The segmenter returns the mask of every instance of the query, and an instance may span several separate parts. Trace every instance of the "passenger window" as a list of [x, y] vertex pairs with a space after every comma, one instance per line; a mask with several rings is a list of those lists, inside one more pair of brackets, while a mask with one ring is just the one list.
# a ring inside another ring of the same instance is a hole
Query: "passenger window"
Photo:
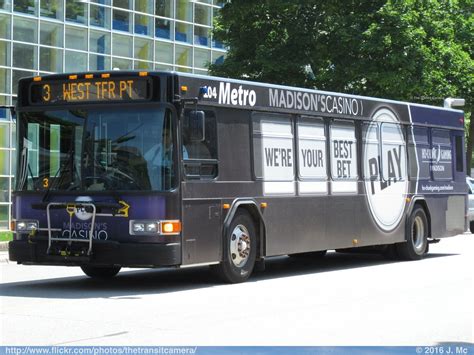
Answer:
[[379, 158], [379, 132], [377, 123], [364, 123], [362, 126], [363, 152], [364, 159], [363, 170], [363, 175], [365, 180], [380, 181], [380, 177]]
[[204, 133], [203, 137], [196, 137], [191, 134], [191, 129], [190, 116], [193, 116], [194, 109], [187, 109], [184, 113], [182, 136], [182, 142], [183, 146], [182, 153], [182, 157], [184, 162], [185, 174], [187, 179], [214, 179], [218, 174], [217, 147], [217, 124], [215, 115], [213, 111], [204, 110]]
[[394, 182], [406, 180], [406, 153], [405, 136], [401, 126], [397, 124], [387, 123], [383, 123], [381, 131], [382, 152], [382, 172], [383, 180], [389, 182]]
[[332, 193], [336, 194], [341, 193], [357, 193], [358, 166], [357, 159], [357, 142], [355, 134], [355, 126], [353, 122], [338, 120], [334, 120], [330, 127], [330, 151], [331, 173], [333, 181], [331, 184], [332, 189]]
[[298, 189], [300, 194], [327, 193], [327, 160], [325, 127], [324, 122], [321, 118], [303, 118], [299, 119], [297, 126], [298, 148], [298, 170], [299, 176]]
[[429, 140], [428, 128], [413, 126], [408, 129], [408, 146], [409, 168], [409, 175], [411, 180], [430, 180], [430, 170], [431, 150]]
[[461, 136], [457, 136], [455, 137], [456, 149], [456, 171], [459, 172], [463, 172], [464, 170], [464, 166], [463, 161], [464, 163], [463, 146], [463, 137]]
[[256, 177], [263, 180], [264, 194], [294, 194], [295, 190], [294, 177], [293, 129], [291, 117], [287, 115], [254, 113], [252, 117], [253, 119], [253, 139], [254, 161], [254, 169]]
[[332, 178], [335, 180], [357, 180], [357, 147], [355, 135], [355, 128], [353, 123], [339, 120], [335, 120], [331, 126], [331, 150]]
[[436, 129], [432, 129], [431, 161], [431, 169], [433, 180], [452, 180], [452, 149], [451, 144], [450, 133], [448, 130]]

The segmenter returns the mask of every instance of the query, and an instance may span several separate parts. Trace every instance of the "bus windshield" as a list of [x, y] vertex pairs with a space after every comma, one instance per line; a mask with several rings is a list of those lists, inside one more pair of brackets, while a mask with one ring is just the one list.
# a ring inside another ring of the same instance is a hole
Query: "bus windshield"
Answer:
[[35, 112], [22, 112], [19, 116], [19, 163], [18, 190], [29, 191], [140, 191], [146, 190], [163, 191], [173, 188], [175, 184], [175, 174], [173, 154], [173, 143], [172, 112], [168, 109], [156, 108], [112, 109], [62, 110]]

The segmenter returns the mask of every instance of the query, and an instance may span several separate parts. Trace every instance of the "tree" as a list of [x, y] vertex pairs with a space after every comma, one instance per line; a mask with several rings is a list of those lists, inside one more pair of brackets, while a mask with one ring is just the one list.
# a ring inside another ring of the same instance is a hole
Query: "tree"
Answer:
[[[211, 73], [215, 75], [343, 92], [437, 105], [441, 105], [446, 96], [466, 98], [466, 112], [471, 112], [473, 107], [474, 65], [473, 53], [474, 33], [474, 2], [470, 0], [354, 0], [350, 1], [336, 0], [326, 2], [312, 0], [302, 1], [268, 0], [264, 1], [234, 0], [224, 6], [217, 20], [214, 32], [215, 37], [225, 43], [229, 49], [223, 64], [210, 66]], [[473, 124], [468, 136], [469, 169], [474, 129]]]

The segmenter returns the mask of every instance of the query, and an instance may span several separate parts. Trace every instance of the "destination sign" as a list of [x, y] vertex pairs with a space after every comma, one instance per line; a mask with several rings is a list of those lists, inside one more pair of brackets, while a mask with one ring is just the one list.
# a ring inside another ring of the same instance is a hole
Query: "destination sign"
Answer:
[[150, 95], [148, 87], [148, 82], [147, 78], [109, 78], [105, 79], [75, 80], [62, 80], [33, 83], [31, 87], [31, 104], [56, 104], [71, 103], [92, 102], [129, 101], [144, 100], [148, 99]]

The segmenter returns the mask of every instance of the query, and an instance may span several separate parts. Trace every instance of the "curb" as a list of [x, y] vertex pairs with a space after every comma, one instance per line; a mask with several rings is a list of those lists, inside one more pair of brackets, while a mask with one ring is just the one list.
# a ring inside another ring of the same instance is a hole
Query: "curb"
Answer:
[[0, 242], [0, 251], [8, 251], [8, 243], [10, 242], [6, 241], [4, 242]]

